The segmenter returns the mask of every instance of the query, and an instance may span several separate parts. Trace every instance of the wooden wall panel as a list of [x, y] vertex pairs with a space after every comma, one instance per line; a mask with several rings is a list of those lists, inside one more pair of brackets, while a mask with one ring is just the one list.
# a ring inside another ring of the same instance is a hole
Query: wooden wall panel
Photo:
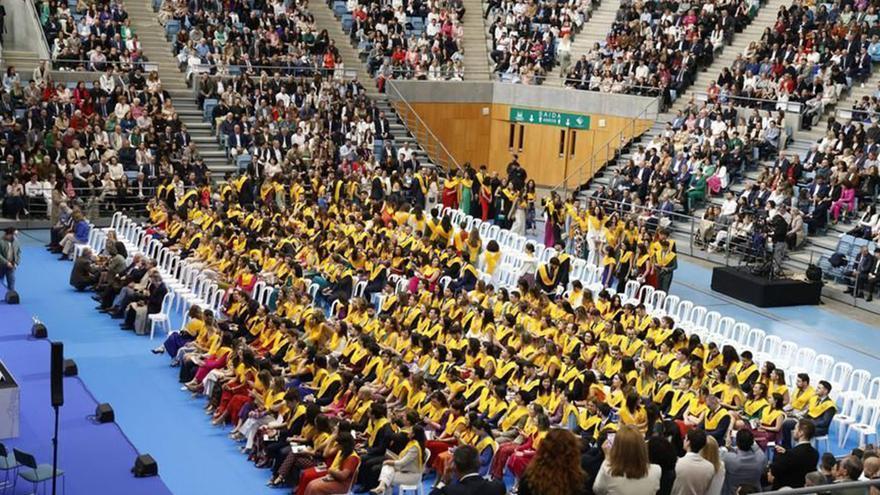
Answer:
[[[591, 129], [574, 131], [574, 143], [572, 147], [572, 130], [560, 127], [532, 124], [515, 124], [513, 148], [509, 147], [510, 137], [509, 106], [500, 104], [462, 103], [416, 103], [412, 107], [459, 163], [469, 162], [476, 167], [485, 164], [490, 171], [505, 177], [507, 165], [514, 155], [518, 155], [519, 161], [539, 186], [556, 186], [569, 176], [569, 187], [588, 181], [605, 162], [606, 152], [609, 158], [620, 145], [619, 134], [625, 129], [628, 136], [633, 130], [633, 121], [628, 118], [608, 115], [591, 115]], [[637, 121], [639, 133], [651, 127], [651, 121]], [[564, 152], [559, 154], [561, 131], [565, 131]], [[520, 132], [524, 132], [521, 149], [519, 148]], [[489, 109], [488, 115], [484, 115], [484, 109]]]

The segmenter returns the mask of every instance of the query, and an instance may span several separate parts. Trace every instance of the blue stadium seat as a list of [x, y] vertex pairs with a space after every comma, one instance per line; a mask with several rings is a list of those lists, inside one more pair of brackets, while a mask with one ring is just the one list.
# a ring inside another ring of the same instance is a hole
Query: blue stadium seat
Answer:
[[170, 41], [175, 37], [180, 30], [180, 22], [176, 20], [168, 20], [165, 26], [166, 39]]
[[341, 16], [342, 29], [346, 33], [350, 33], [353, 26], [354, 19], [352, 15], [346, 13]]

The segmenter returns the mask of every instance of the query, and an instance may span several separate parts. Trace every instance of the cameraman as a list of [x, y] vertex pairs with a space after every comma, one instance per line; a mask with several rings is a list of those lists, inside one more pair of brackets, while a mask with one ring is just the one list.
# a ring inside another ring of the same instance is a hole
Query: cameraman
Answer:
[[768, 222], [770, 239], [772, 240], [773, 259], [777, 266], [781, 267], [786, 251], [786, 240], [788, 233], [788, 221], [783, 217], [784, 212], [783, 208], [772, 210]]

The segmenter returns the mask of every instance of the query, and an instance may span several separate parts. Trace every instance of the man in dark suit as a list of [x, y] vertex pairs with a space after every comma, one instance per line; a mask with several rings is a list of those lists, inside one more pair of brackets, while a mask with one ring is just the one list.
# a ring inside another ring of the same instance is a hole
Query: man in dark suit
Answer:
[[80, 256], [75, 259], [69, 281], [70, 285], [74, 287], [77, 291], [83, 291], [97, 283], [99, 274], [99, 270], [95, 267], [91, 249], [85, 248]]
[[863, 297], [862, 291], [868, 278], [874, 267], [874, 257], [869, 251], [867, 245], [863, 245], [855, 261], [855, 269], [850, 275], [855, 278], [854, 285], [846, 289], [846, 294], [852, 294], [854, 291], [856, 297]]
[[102, 312], [109, 312], [114, 300], [123, 287], [139, 282], [147, 272], [148, 268], [142, 255], [136, 254], [133, 259], [133, 262], [126, 268], [124, 272], [108, 280], [107, 285], [98, 297], [100, 305], [97, 309]]
[[430, 495], [506, 495], [505, 485], [500, 481], [496, 480], [488, 481], [479, 475], [480, 462], [477, 450], [473, 446], [465, 445], [456, 448], [453, 454], [453, 464], [456, 478], [454, 482], [449, 480], [453, 477], [448, 473], [440, 484], [431, 491]]
[[819, 452], [810, 444], [815, 432], [815, 425], [810, 419], [800, 419], [794, 431], [794, 437], [798, 441], [797, 445], [788, 450], [780, 445], [776, 445], [776, 455], [770, 469], [768, 479], [772, 484], [773, 489], [777, 490], [783, 487], [799, 488], [804, 486], [806, 474], [815, 470], [819, 460]]

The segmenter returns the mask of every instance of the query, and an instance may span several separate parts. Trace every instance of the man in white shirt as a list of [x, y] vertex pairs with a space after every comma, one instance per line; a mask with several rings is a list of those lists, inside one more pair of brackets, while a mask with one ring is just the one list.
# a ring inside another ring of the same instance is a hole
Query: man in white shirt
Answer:
[[708, 492], [715, 473], [714, 465], [702, 457], [699, 453], [706, 444], [707, 440], [705, 431], [698, 429], [691, 429], [684, 440], [684, 447], [687, 451], [684, 457], [678, 459], [675, 470], [676, 476], [671, 495], [704, 495]]
[[736, 211], [738, 202], [733, 192], [728, 191], [725, 195], [725, 199], [722, 203], [720, 211], [720, 219], [724, 222], [729, 223], [730, 220], [731, 222]]

